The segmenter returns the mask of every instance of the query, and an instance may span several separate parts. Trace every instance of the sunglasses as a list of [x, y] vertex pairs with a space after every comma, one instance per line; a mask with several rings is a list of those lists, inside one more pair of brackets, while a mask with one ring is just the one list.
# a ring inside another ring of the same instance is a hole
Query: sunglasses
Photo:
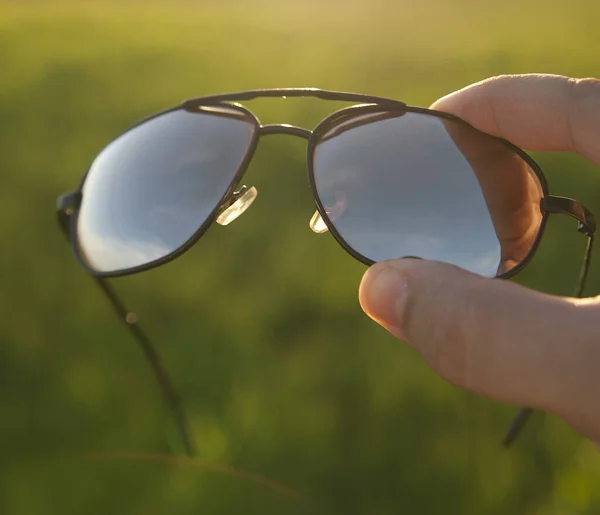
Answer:
[[[151, 366], [178, 427], [187, 452], [193, 455], [193, 447], [180, 401], [152, 343], [138, 323], [136, 315], [125, 307], [105, 279], [144, 271], [172, 261], [194, 245], [214, 222], [226, 226], [246, 211], [257, 197], [257, 189], [240, 184], [261, 137], [280, 133], [306, 139], [308, 179], [317, 209], [308, 224], [315, 233], [330, 232], [346, 252], [365, 265], [388, 259], [410, 257], [447, 262], [483, 276], [505, 279], [514, 276], [528, 264], [540, 243], [549, 214], [566, 214], [578, 220], [578, 231], [589, 237], [575, 297], [581, 296], [587, 274], [596, 224], [594, 216], [576, 200], [550, 195], [546, 179], [537, 163], [524, 151], [505, 140], [481, 132], [463, 120], [449, 114], [404, 104], [400, 101], [373, 96], [308, 88], [255, 90], [194, 98], [143, 120], [117, 137], [95, 158], [77, 189], [58, 198], [58, 219], [81, 266], [93, 276], [135, 338]], [[287, 124], [261, 124], [255, 115], [238, 102], [262, 98], [310, 97], [355, 104], [332, 113], [312, 130]], [[515, 417], [503, 442], [511, 444], [532, 411], [525, 408]]]

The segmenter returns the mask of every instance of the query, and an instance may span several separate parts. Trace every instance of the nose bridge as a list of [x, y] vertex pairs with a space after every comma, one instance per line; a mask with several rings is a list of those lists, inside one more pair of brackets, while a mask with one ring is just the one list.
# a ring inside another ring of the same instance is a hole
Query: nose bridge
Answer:
[[299, 137], [308, 140], [312, 134], [312, 131], [308, 130], [308, 129], [288, 124], [268, 124], [260, 126], [260, 135], [265, 136], [275, 134], [289, 135]]
[[[260, 127], [260, 135], [264, 136], [272, 134], [280, 134], [296, 136], [304, 139], [308, 141], [313, 133], [308, 129], [288, 124], [265, 124]], [[329, 229], [322, 217], [318, 209], [317, 209], [313, 215], [309, 223], [309, 226], [314, 232], [319, 234], [327, 232]]]

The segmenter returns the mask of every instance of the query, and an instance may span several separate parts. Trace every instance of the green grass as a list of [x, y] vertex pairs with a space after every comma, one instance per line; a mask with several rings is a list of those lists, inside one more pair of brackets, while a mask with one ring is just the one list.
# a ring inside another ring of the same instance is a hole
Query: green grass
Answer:
[[[138, 351], [91, 282], [77, 266], [53, 219], [56, 195], [75, 187], [90, 161], [113, 136], [143, 116], [191, 96], [257, 87], [314, 86], [388, 95], [425, 107], [438, 97], [476, 80], [502, 73], [546, 72], [599, 77], [598, 2], [492, 2], [426, 0], [418, 2], [331, 2], [255, 2], [94, 3], [0, 2], [0, 234], [4, 243], [0, 271], [0, 421], [0, 510], [3, 514], [156, 513], [315, 513], [274, 491], [233, 478], [197, 469], [138, 461], [88, 461], [77, 456], [90, 452], [181, 452], [181, 447], [157, 388]], [[328, 513], [357, 514], [401, 513], [570, 515], [599, 513], [600, 460], [591, 446], [558, 421], [537, 416], [516, 448], [506, 453], [497, 445], [513, 409], [467, 396], [437, 379], [411, 350], [393, 340], [361, 314], [355, 291], [364, 268], [346, 255], [328, 235], [316, 236], [307, 227], [314, 208], [307, 188], [302, 142], [278, 138], [262, 142], [246, 182], [258, 186], [260, 198], [242, 218], [227, 228], [213, 227], [193, 250], [165, 268], [114, 282], [157, 342], [188, 409], [201, 460], [252, 471], [296, 488]], [[537, 289], [568, 294], [574, 283], [584, 244], [571, 219], [551, 222], [546, 241], [522, 280]], [[553, 192], [580, 198], [592, 211], [600, 212], [600, 189], [592, 166], [573, 156], [541, 155]], [[333, 108], [310, 99], [252, 103], [262, 120], [313, 126]], [[589, 293], [600, 292], [600, 263], [593, 259]]]

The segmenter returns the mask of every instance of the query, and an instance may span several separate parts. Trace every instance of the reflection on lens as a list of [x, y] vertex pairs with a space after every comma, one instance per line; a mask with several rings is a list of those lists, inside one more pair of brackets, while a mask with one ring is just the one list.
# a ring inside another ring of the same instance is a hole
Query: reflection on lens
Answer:
[[448, 262], [482, 275], [492, 277], [509, 271], [524, 260], [534, 245], [542, 220], [540, 201], [543, 193], [538, 179], [527, 163], [507, 145], [464, 124], [425, 113], [365, 112], [356, 115], [329, 129], [316, 144], [313, 160], [314, 177], [317, 194], [326, 212], [335, 212], [330, 221], [346, 244], [367, 259], [378, 261], [409, 256]]
[[77, 233], [80, 253], [89, 266], [97, 271], [112, 272], [144, 265], [164, 257], [183, 246], [211, 215], [226, 193], [251, 146], [256, 128], [254, 121], [240, 110], [222, 107], [195, 111], [177, 110], [168, 112], [141, 124], [122, 135], [105, 148], [92, 164], [82, 189], [82, 202], [78, 216]]

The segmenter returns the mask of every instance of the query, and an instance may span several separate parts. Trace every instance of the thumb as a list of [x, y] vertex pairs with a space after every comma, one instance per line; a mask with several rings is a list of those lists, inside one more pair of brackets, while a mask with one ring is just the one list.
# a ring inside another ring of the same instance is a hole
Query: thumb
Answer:
[[593, 315], [597, 308], [590, 310], [590, 302], [556, 297], [533, 291], [506, 281], [483, 278], [448, 264], [414, 259], [398, 259], [373, 265], [364, 276], [359, 293], [361, 305], [366, 313], [393, 334], [417, 349], [429, 365], [442, 377], [458, 386], [499, 401], [541, 409], [567, 416], [579, 407], [597, 403], [589, 396], [597, 391], [597, 365], [600, 354], [597, 345], [589, 345], [594, 339]]

